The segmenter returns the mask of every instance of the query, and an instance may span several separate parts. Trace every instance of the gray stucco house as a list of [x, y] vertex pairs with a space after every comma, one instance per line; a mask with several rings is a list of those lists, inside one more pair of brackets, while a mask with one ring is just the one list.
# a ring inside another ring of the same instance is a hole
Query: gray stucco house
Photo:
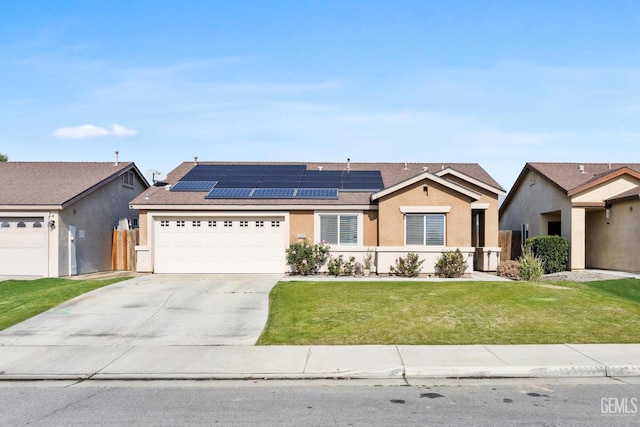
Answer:
[[112, 232], [118, 221], [127, 219], [131, 226], [137, 226], [138, 211], [129, 209], [129, 202], [150, 186], [133, 162], [1, 162], [0, 167], [0, 275], [56, 277], [111, 270]]

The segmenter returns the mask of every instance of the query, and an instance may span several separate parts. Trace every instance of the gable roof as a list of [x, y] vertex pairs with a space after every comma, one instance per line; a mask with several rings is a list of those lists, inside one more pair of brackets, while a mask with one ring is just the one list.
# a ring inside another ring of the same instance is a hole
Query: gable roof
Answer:
[[371, 196], [371, 200], [374, 201], [399, 190], [424, 180], [429, 180], [451, 189], [467, 196], [475, 200], [480, 200], [481, 195], [454, 182], [444, 179], [437, 175], [426, 171], [409, 179], [388, 187], [383, 190], [376, 193]]
[[598, 185], [609, 180], [622, 175], [627, 174], [634, 176], [640, 179], [640, 163], [630, 163], [626, 164], [616, 163], [564, 163], [542, 162], [528, 162], [525, 165], [501, 206], [500, 213], [508, 206], [517, 189], [527, 177], [527, 173], [531, 170], [544, 178], [566, 195], [570, 196]]
[[[385, 189], [425, 173], [425, 169], [429, 171], [436, 171], [450, 168], [487, 185], [493, 188], [502, 189], [498, 183], [479, 165], [475, 163], [367, 163], [303, 162], [204, 162], [198, 161], [197, 165], [304, 165], [307, 170], [342, 171], [348, 169], [354, 171], [380, 171]], [[203, 192], [186, 192], [168, 191], [157, 187], [144, 192], [131, 202], [136, 206], [167, 205], [187, 205], [192, 206], [203, 205], [207, 206], [214, 205], [218, 206], [223, 205], [235, 206], [240, 205], [292, 205], [292, 199], [205, 199]], [[370, 195], [378, 191], [340, 191], [338, 198], [333, 200], [323, 199], [294, 200], [296, 205], [309, 205], [313, 206], [326, 205], [371, 205]], [[174, 185], [192, 169], [196, 164], [192, 161], [182, 163], [168, 174], [166, 181], [169, 185]], [[447, 178], [441, 178], [431, 174], [435, 178], [444, 180]], [[457, 188], [464, 188], [456, 183]]]
[[12, 162], [0, 162], [0, 206], [7, 208], [30, 208], [37, 207], [62, 208], [81, 197], [90, 193], [96, 189], [117, 178], [129, 170], [133, 170], [148, 187], [147, 181], [138, 170], [133, 162], [120, 162], [116, 164], [112, 162]]

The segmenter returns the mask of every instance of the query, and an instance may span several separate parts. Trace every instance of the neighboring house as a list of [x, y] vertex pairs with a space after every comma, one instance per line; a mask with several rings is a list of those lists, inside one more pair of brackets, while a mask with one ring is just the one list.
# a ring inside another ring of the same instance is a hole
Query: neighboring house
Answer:
[[137, 212], [129, 209], [129, 202], [149, 185], [133, 163], [57, 162], [1, 162], [0, 167], [0, 275], [26, 275], [55, 277], [110, 270], [111, 266], [112, 232], [119, 219], [127, 218], [137, 222]]
[[498, 196], [506, 193], [478, 164], [373, 163], [282, 163], [184, 162], [167, 176], [167, 187], [155, 187], [143, 193], [130, 203], [140, 211], [140, 245], [136, 247], [138, 271], [164, 273], [286, 273], [285, 249], [293, 242], [305, 239], [313, 243], [324, 241], [330, 245], [332, 256], [354, 256], [360, 262], [368, 249], [376, 251], [377, 273], [387, 273], [397, 257], [416, 251], [424, 260], [423, 273], [433, 273], [435, 261], [444, 250], [461, 249], [469, 258], [470, 269], [495, 270], [499, 259], [498, 236]]
[[640, 173], [640, 164], [578, 163], [527, 163], [500, 208], [500, 230], [521, 230], [523, 239], [539, 235], [561, 235], [568, 240], [570, 247], [570, 261], [568, 268], [575, 270], [589, 268], [640, 271]]

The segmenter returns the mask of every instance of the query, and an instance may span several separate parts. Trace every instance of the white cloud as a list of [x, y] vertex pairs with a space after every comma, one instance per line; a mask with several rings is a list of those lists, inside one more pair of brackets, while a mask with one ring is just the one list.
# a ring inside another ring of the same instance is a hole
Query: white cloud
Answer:
[[130, 137], [138, 135], [136, 130], [127, 128], [118, 124], [113, 124], [111, 128], [111, 134], [115, 136], [122, 137]]
[[55, 130], [53, 133], [54, 137], [65, 139], [83, 139], [109, 136], [124, 137], [131, 137], [137, 135], [137, 131], [118, 124], [113, 124], [110, 130], [103, 127], [88, 124], [79, 126], [60, 128]]

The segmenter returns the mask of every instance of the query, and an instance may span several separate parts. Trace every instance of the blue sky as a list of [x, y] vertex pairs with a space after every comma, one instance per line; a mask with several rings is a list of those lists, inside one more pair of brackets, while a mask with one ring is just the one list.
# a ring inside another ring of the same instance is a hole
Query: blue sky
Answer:
[[202, 160], [283, 161], [317, 161], [478, 162], [508, 191], [526, 161], [640, 162], [640, 1], [326, 1], [100, 1], [3, 1], [0, 28], [0, 151], [14, 161], [111, 161], [117, 149], [121, 160], [134, 160], [143, 173], [155, 168], [165, 173], [196, 155]]

